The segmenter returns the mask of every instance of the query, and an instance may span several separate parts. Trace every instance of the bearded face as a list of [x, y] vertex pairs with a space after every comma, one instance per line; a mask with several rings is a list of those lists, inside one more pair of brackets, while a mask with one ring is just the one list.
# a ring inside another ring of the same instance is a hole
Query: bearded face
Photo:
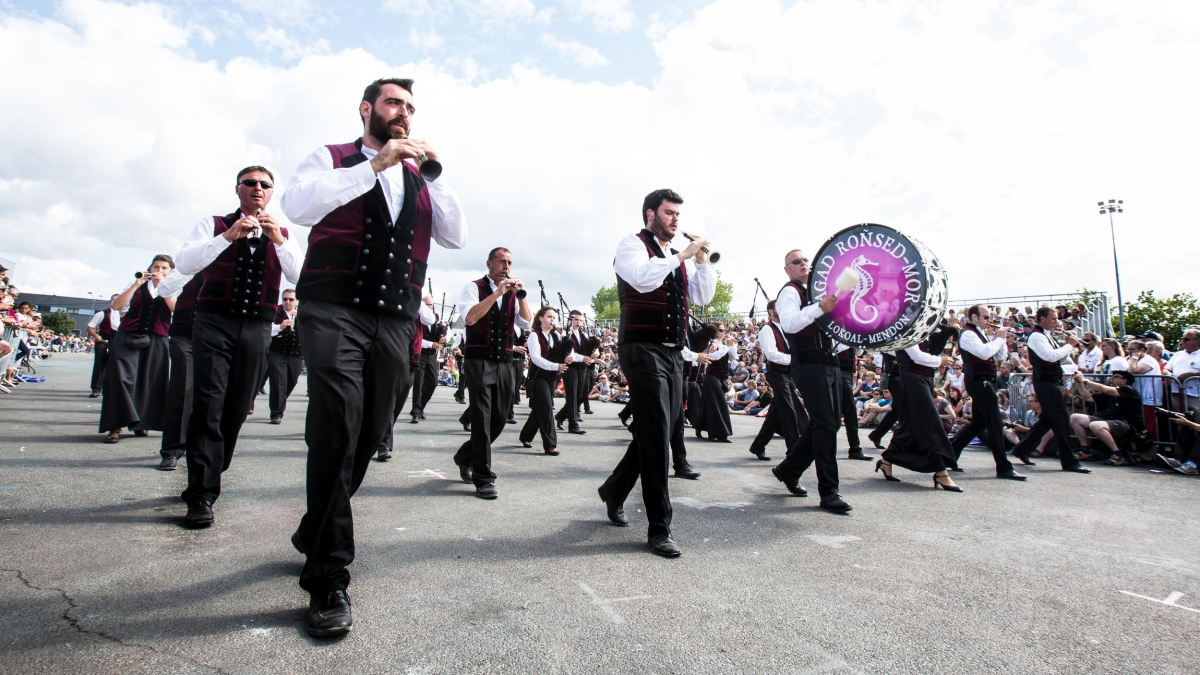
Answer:
[[372, 105], [368, 126], [368, 133], [381, 144], [386, 144], [390, 139], [407, 137], [409, 129], [407, 119], [400, 114], [388, 120], [378, 113]]

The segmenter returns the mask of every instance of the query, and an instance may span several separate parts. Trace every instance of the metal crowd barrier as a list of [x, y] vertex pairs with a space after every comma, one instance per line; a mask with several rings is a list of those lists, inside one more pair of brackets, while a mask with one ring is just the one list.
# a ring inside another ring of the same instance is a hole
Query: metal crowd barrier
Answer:
[[13, 351], [0, 359], [0, 377], [7, 371], [8, 366], [13, 365], [16, 352], [20, 339], [17, 333], [9, 325], [4, 325], [3, 330], [2, 339], [13, 347]]

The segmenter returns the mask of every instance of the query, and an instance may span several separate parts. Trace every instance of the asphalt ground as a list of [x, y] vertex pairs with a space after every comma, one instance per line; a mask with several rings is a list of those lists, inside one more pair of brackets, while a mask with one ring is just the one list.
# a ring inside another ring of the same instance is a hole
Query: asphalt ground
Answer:
[[[760, 420], [734, 416], [734, 445], [688, 439], [689, 458], [703, 476], [698, 482], [671, 478], [675, 538], [685, 553], [672, 561], [648, 553], [639, 490], [627, 504], [633, 527], [610, 526], [595, 492], [629, 441], [612, 404], [598, 404], [584, 422], [587, 436], [562, 435], [559, 458], [520, 448], [512, 425], [495, 446], [498, 501], [481, 501], [459, 480], [450, 455], [467, 438], [456, 420], [463, 409], [440, 387], [422, 425], [397, 424], [394, 460], [373, 464], [354, 502], [358, 557], [351, 569], [354, 631], [341, 641], [314, 641], [302, 629], [307, 596], [296, 584], [302, 560], [288, 541], [303, 511], [305, 381], [301, 379], [281, 426], [267, 425], [266, 396], [245, 427], [210, 530], [180, 528], [185, 471], [157, 472], [159, 433], [106, 446], [97, 430], [99, 400], [86, 398], [90, 356], [57, 354], [38, 370], [48, 380], [0, 399], [0, 673], [1015, 673], [1200, 673], [1200, 567], [1195, 478], [1100, 466], [1089, 476], [1059, 472], [1051, 461], [1024, 468], [1028, 483], [995, 480], [990, 454], [973, 448], [963, 455], [962, 495], [932, 490], [930, 477], [897, 470], [902, 483], [886, 483], [868, 462], [840, 460], [842, 492], [855, 509], [846, 517], [818, 509], [813, 476], [804, 479], [814, 497], [792, 497], [746, 449]], [[778, 438], [768, 453], [782, 455]]]

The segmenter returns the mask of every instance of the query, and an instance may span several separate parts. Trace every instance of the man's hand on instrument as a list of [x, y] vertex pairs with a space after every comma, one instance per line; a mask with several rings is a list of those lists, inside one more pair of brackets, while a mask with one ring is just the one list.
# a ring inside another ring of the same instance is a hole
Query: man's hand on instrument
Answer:
[[257, 219], [262, 228], [263, 236], [279, 246], [284, 246], [285, 240], [279, 224], [271, 215], [264, 212], [258, 215]]
[[285, 319], [280, 323], [281, 329], [286, 329], [291, 327], [294, 325], [294, 321], [290, 319]]
[[259, 220], [254, 216], [245, 216], [237, 221], [223, 233], [224, 238], [231, 242], [241, 238], [249, 236], [254, 230], [260, 227]]
[[822, 299], [818, 304], [823, 313], [829, 313], [836, 306], [838, 299], [836, 295], [829, 295]]
[[437, 153], [426, 141], [418, 139], [410, 139], [411, 142], [417, 146], [421, 153], [425, 155], [427, 159], [437, 159]]
[[941, 365], [947, 367], [953, 365], [955, 361], [954, 357], [947, 355], [943, 355], [941, 358]]
[[[559, 364], [558, 368], [558, 372], [560, 373], [564, 373], [567, 369], [569, 364], [565, 363], [563, 364]], [[570, 358], [569, 356], [568, 359]]]
[[704, 353], [698, 353], [697, 356], [697, 363], [701, 365], [706, 365], [711, 363], [712, 359], [708, 354]]
[[572, 363], [574, 358], [572, 354], [568, 354], [565, 359], [564, 361], [564, 365], [568, 365]]
[[422, 153], [422, 149], [418, 142], [411, 139], [402, 139], [394, 138], [389, 140], [370, 162], [375, 173], [379, 173], [399, 163], [405, 159], [415, 159]]
[[691, 258], [696, 257], [698, 264], [703, 264], [708, 262], [708, 256], [701, 249], [707, 247], [709, 243], [707, 240], [699, 239], [691, 240], [686, 248], [680, 252], [679, 257], [681, 261], [685, 261]]
[[520, 279], [513, 277], [512, 278], [504, 279], [497, 283], [496, 294], [503, 295], [512, 290], [514, 293], [521, 284]]
[[527, 351], [525, 347], [524, 346], [520, 346], [519, 345], [513, 347], [513, 351], [522, 355], [525, 355]]

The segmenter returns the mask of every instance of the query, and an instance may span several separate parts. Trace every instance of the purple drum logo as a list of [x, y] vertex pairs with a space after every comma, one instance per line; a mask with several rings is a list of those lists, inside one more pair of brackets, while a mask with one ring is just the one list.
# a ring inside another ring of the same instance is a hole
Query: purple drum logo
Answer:
[[925, 306], [928, 289], [928, 261], [932, 260], [934, 268], [941, 270], [934, 257], [919, 244], [892, 228], [873, 224], [862, 224], [843, 230], [826, 242], [813, 259], [808, 289], [814, 303], [831, 293], [840, 298], [834, 309], [817, 320], [818, 326], [838, 341], [854, 346], [873, 347], [903, 340], [913, 331], [925, 328], [916, 324]]

